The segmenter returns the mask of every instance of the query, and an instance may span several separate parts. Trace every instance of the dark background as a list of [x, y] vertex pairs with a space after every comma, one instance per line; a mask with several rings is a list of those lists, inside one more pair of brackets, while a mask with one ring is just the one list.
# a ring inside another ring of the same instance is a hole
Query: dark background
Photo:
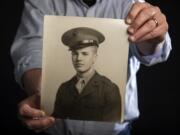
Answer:
[[[169, 29], [170, 35], [172, 39], [173, 49], [169, 58], [168, 61], [151, 67], [142, 66], [140, 70], [137, 75], [138, 76], [139, 98], [140, 118], [135, 121], [133, 125], [132, 134], [135, 135], [162, 135], [166, 134], [173, 135], [179, 135], [177, 130], [178, 126], [177, 114], [180, 103], [178, 99], [179, 94], [178, 75], [179, 74], [178, 67], [180, 57], [178, 53], [179, 47], [178, 32], [177, 34], [178, 24], [178, 13], [177, 2], [175, 5], [174, 0], [147, 0], [151, 3], [156, 5], [160, 7], [162, 11], [167, 17], [169, 24]], [[22, 11], [23, 7], [23, 0], [18, 0], [16, 1], [4, 1], [3, 4], [0, 4], [1, 16], [0, 20], [1, 24], [0, 37], [0, 88], [1, 91], [0, 98], [1, 107], [0, 112], [0, 134], [8, 134], [13, 133], [25, 135], [30, 135], [35, 134], [31, 131], [30, 131], [23, 126], [21, 124], [18, 120], [17, 115], [17, 105], [19, 101], [26, 97], [26, 94], [19, 87], [14, 80], [13, 69], [13, 65], [10, 56], [10, 48], [14, 38], [17, 28], [19, 24]]]

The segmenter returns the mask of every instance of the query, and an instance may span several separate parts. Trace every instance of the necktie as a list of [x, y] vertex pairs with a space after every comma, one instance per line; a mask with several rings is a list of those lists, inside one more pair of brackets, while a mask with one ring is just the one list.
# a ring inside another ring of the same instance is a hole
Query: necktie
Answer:
[[83, 79], [79, 79], [77, 83], [76, 82], [76, 87], [79, 93], [81, 93], [85, 85], [85, 81]]

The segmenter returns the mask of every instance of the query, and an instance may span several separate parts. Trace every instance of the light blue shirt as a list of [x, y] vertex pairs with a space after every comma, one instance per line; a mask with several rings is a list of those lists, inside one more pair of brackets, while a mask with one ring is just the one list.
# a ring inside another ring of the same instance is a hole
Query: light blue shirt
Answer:
[[[73, 16], [91, 17], [106, 18], [111, 18], [124, 19], [127, 15], [130, 8], [134, 2], [134, 0], [96, 0], [96, 4], [89, 8], [82, 0], [25, 0], [25, 6], [24, 11], [22, 16], [22, 20], [13, 44], [11, 49], [11, 53], [12, 57], [15, 67], [15, 76], [18, 83], [21, 84], [21, 78], [24, 72], [31, 69], [36, 68], [41, 68], [42, 60], [42, 43], [43, 23], [43, 19], [44, 15], [50, 15]], [[130, 45], [129, 49], [128, 70], [128, 76], [126, 89], [125, 100], [125, 121], [122, 123], [108, 123], [85, 121], [81, 121], [67, 120], [63, 122], [70, 131], [74, 134], [78, 134], [82, 133], [90, 135], [96, 132], [98, 132], [94, 134], [114, 134], [118, 133], [125, 128], [128, 123], [139, 116], [137, 91], [136, 74], [140, 66], [140, 64], [144, 64], [148, 66], [161, 62], [165, 61], [168, 57], [171, 49], [171, 41], [167, 32], [165, 40], [161, 43], [161, 47], [158, 51], [151, 55], [142, 57], [138, 52], [136, 45]], [[55, 133], [57, 129], [60, 131], [62, 122], [61, 124], [55, 125], [50, 132]]]

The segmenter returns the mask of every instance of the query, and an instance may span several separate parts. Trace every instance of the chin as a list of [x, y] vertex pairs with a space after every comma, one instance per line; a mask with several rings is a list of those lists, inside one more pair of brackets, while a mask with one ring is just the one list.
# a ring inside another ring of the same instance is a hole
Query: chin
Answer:
[[75, 70], [79, 73], [84, 73], [86, 71], [81, 69], [77, 69]]
[[77, 70], [77, 72], [81, 74], [86, 72], [88, 70]]
[[76, 71], [79, 73], [84, 73], [86, 71]]

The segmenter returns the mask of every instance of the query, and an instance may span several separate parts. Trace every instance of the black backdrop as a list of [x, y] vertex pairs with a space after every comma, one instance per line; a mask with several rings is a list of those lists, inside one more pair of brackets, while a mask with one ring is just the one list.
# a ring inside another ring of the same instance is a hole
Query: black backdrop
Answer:
[[[178, 45], [179, 43], [177, 30], [178, 28], [178, 13], [177, 4], [174, 3], [174, 0], [147, 0], [151, 3], [159, 6], [166, 15], [170, 26], [169, 31], [172, 39], [173, 49], [170, 57], [167, 62], [156, 65], [152, 67], [148, 67], [142, 66], [138, 74], [139, 99], [140, 117], [133, 125], [132, 134], [135, 135], [161, 135], [165, 134], [176, 135], [178, 134], [177, 129], [178, 123], [177, 116], [177, 112], [179, 107], [178, 94], [179, 94], [178, 75], [179, 71], [178, 70], [179, 56], [178, 51], [179, 47]], [[18, 121], [17, 114], [17, 103], [25, 97], [26, 95], [19, 87], [14, 80], [13, 69], [13, 65], [10, 56], [10, 48], [14, 38], [20, 19], [23, 7], [23, 0], [18, 0], [16, 1], [4, 1], [3, 4], [0, 4], [1, 16], [0, 20], [1, 24], [0, 37], [0, 89], [1, 90], [0, 97], [1, 108], [0, 111], [0, 128], [2, 129], [0, 134], [8, 134], [13, 133], [30, 135], [34, 134], [33, 132], [28, 130]]]

